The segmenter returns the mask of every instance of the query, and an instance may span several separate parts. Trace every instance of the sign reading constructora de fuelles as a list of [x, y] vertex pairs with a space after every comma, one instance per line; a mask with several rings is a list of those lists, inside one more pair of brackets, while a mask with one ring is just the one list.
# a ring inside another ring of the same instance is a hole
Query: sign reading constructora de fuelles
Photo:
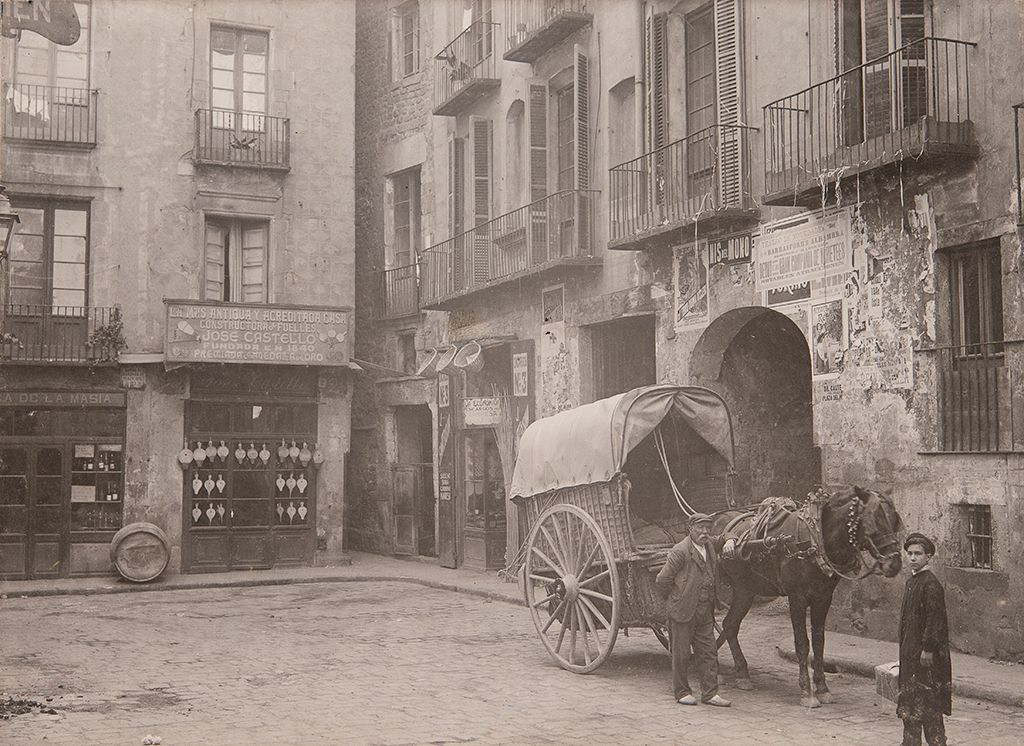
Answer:
[[71, 46], [77, 42], [81, 34], [81, 24], [74, 2], [70, 0], [0, 0], [0, 35], [14, 37], [22, 30], [32, 31], [48, 39], [58, 45]]
[[339, 366], [348, 364], [351, 352], [351, 308], [287, 305], [270, 306], [182, 300], [165, 300], [167, 315], [165, 343], [165, 361], [170, 362], [196, 362]]

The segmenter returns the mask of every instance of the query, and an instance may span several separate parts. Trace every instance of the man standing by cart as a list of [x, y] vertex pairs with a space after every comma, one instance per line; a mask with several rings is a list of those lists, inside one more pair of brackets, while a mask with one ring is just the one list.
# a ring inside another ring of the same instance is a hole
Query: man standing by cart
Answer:
[[670, 550], [665, 565], [656, 577], [656, 586], [663, 597], [667, 597], [666, 608], [669, 619], [673, 675], [674, 697], [679, 704], [695, 705], [699, 702], [692, 692], [688, 678], [688, 666], [692, 647], [701, 683], [701, 702], [718, 707], [729, 707], [731, 702], [718, 695], [718, 670], [717, 649], [714, 636], [714, 608], [716, 595], [717, 557], [714, 544], [721, 548], [726, 537], [711, 538], [709, 533], [711, 516], [697, 512], [689, 519], [689, 535]]
[[943, 716], [951, 714], [951, 663], [948, 633], [948, 626], [943, 587], [927, 566], [935, 552], [934, 542], [920, 533], [912, 533], [905, 539], [904, 548], [912, 575], [907, 582], [899, 622], [899, 688], [897, 713], [904, 722], [903, 746], [920, 746], [922, 731], [929, 746], [946, 746]]

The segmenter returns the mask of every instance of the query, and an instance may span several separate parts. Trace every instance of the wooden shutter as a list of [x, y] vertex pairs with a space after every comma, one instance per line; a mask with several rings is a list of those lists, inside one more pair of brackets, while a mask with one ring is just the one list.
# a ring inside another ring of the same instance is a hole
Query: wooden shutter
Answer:
[[225, 255], [228, 243], [228, 227], [216, 223], [206, 222], [206, 228], [203, 291], [203, 299], [221, 301], [225, 300], [224, 292], [225, 288]]
[[394, 264], [395, 240], [395, 204], [394, 196], [395, 188], [394, 177], [388, 176], [384, 181], [383, 207], [384, 227], [383, 237], [384, 255], [384, 267], [390, 267]]
[[647, 17], [645, 32], [645, 60], [647, 87], [646, 125], [649, 151], [655, 150], [667, 144], [668, 132], [668, 98], [667, 27], [667, 14], [661, 13]]
[[445, 261], [444, 266], [439, 266], [437, 281], [442, 283], [437, 292], [442, 295], [464, 286], [463, 264], [464, 258], [463, 244], [465, 239], [463, 235], [465, 228], [465, 192], [464, 139], [452, 136], [449, 141], [448, 186], [448, 224], [451, 250], [442, 257], [434, 257], [435, 261]]
[[[881, 64], [864, 69], [864, 120], [866, 138], [888, 133], [890, 131], [892, 107], [891, 65]], [[890, 51], [889, 0], [862, 0], [863, 28], [863, 50], [865, 62], [881, 57]]]
[[574, 108], [576, 164], [576, 188], [583, 190], [589, 189], [589, 160], [590, 150], [589, 127], [589, 62], [579, 45], [575, 45], [574, 52], [575, 71]]
[[546, 202], [542, 201], [548, 194], [548, 113], [549, 92], [547, 82], [530, 82], [527, 106], [529, 159], [530, 198], [529, 216], [530, 232], [529, 238], [531, 263], [535, 265], [547, 260], [549, 235]]
[[744, 171], [742, 139], [737, 125], [741, 124], [741, 15], [740, 0], [715, 0], [715, 41], [717, 100], [718, 105], [717, 118], [719, 138], [718, 154], [719, 192], [719, 208], [742, 206], [744, 195]]
[[472, 157], [473, 213], [474, 229], [472, 241], [471, 267], [468, 274], [474, 284], [484, 284], [490, 277], [490, 249], [489, 230], [484, 226], [491, 218], [491, 170], [492, 160], [491, 156], [492, 124], [488, 118], [470, 117], [470, 146]]
[[246, 303], [261, 303], [267, 301], [266, 284], [266, 267], [268, 230], [266, 225], [259, 225], [249, 224], [240, 226], [241, 240], [241, 249], [239, 253], [239, 259], [241, 267], [239, 300]]

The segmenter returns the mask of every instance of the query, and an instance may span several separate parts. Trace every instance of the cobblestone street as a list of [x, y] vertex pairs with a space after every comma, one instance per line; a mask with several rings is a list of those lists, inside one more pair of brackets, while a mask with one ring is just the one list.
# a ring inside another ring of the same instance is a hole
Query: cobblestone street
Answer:
[[[793, 666], [777, 657], [771, 645], [788, 621], [781, 617], [750, 617], [744, 636], [758, 691], [742, 692], [729, 687], [727, 652], [723, 693], [735, 702], [730, 710], [675, 705], [669, 696], [670, 660], [649, 631], [635, 630], [630, 637], [620, 636], [610, 660], [593, 675], [577, 676], [555, 667], [539, 643], [524, 608], [400, 582], [303, 585], [4, 600], [0, 690], [10, 696], [39, 701], [54, 708], [57, 714], [24, 714], [0, 722], [0, 743], [141, 744], [146, 735], [160, 736], [163, 744], [283, 744], [538, 743], [867, 744], [898, 744], [901, 730], [890, 703], [876, 695], [871, 680], [845, 675], [829, 676], [838, 703], [808, 712], [799, 706]], [[1024, 713], [957, 698], [948, 727], [951, 744], [1019, 744]]]

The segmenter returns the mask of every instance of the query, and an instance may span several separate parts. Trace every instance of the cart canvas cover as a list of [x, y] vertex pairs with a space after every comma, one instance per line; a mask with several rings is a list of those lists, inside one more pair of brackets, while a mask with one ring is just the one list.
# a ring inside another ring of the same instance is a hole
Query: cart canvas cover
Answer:
[[729, 413], [725, 403], [716, 393], [701, 387], [666, 385], [656, 385], [639, 388], [538, 420], [527, 427], [521, 439], [511, 486], [511, 497], [530, 497], [556, 489], [608, 482], [620, 473], [630, 452], [673, 411], [733, 467], [734, 451]]

